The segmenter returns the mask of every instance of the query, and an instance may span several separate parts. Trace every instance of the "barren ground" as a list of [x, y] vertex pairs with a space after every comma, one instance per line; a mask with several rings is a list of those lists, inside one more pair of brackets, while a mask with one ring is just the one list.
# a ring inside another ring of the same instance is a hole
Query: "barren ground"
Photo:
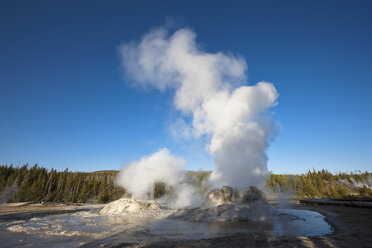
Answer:
[[24, 202], [20, 203], [0, 204], [0, 221], [15, 219], [26, 219], [31, 218], [35, 216], [40, 216], [50, 214], [59, 214], [87, 210], [95, 208], [100, 208], [104, 206], [103, 204], [98, 204], [94, 205], [88, 204], [66, 204], [58, 203], [36, 204]]
[[323, 214], [326, 218], [327, 222], [331, 224], [334, 229], [334, 234], [316, 237], [287, 237], [285, 236], [279, 237], [261, 234], [238, 234], [230, 236], [209, 239], [193, 240], [164, 241], [156, 243], [128, 244], [121, 244], [115, 247], [311, 247], [329, 247], [333, 248], [340, 247], [372, 247], [372, 209], [364, 208], [359, 208], [339, 206], [309, 206], [296, 204], [294, 208], [317, 211]]
[[[296, 204], [293, 208], [310, 210], [319, 212], [326, 216], [327, 222], [331, 224], [334, 229], [334, 234], [316, 237], [289, 237], [285, 236], [279, 237], [268, 235], [255, 233], [243, 234], [235, 234], [230, 236], [206, 239], [194, 240], [172, 240], [149, 243], [150, 242], [132, 243], [121, 243], [113, 247], [372, 247], [372, 209], [340, 206], [329, 206], [321, 205], [309, 206]], [[32, 218], [33, 216], [54, 213], [65, 213], [102, 207], [102, 205], [80, 205], [74, 204], [70, 205], [60, 204], [49, 204], [45, 205], [39, 204], [2, 204], [0, 207], [0, 220]], [[95, 247], [100, 246], [99, 240], [84, 245], [88, 247]]]

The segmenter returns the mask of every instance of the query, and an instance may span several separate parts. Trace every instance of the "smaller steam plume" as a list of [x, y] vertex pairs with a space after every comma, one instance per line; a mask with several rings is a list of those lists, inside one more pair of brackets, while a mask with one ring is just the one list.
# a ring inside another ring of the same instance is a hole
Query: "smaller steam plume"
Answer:
[[172, 189], [173, 194], [168, 199], [171, 206], [176, 208], [181, 207], [199, 205], [201, 201], [199, 195], [195, 194], [195, 190], [191, 185], [186, 182], [186, 162], [184, 159], [171, 155], [168, 149], [164, 148], [149, 156], [142, 157], [139, 161], [133, 162], [123, 167], [116, 179], [116, 183], [120, 186], [124, 187], [132, 196], [132, 198], [139, 200], [149, 200], [153, 198], [153, 191], [155, 183], [161, 182], [165, 184], [166, 187]]

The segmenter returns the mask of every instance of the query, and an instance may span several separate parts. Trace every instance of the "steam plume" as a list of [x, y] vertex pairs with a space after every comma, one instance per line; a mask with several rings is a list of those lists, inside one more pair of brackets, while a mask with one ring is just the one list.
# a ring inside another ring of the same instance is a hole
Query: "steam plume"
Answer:
[[130, 192], [135, 199], [146, 200], [152, 197], [152, 190], [155, 183], [162, 182], [169, 186], [175, 186], [184, 181], [185, 177], [184, 171], [185, 171], [186, 162], [184, 159], [172, 156], [168, 149], [164, 148], [155, 153], [150, 156], [146, 156], [137, 161], [131, 163], [123, 167], [116, 179], [117, 184], [125, 188], [129, 192]]
[[184, 28], [170, 34], [164, 28], [157, 28], [144, 35], [141, 41], [124, 44], [120, 47], [123, 66], [128, 76], [134, 80], [136, 85], [143, 87], [153, 87], [162, 91], [169, 89], [175, 90], [174, 105], [183, 115], [192, 121], [188, 123], [186, 119], [181, 123], [189, 130], [183, 133], [191, 134], [196, 139], [202, 136], [208, 137], [208, 143], [205, 149], [214, 156], [215, 169], [211, 174], [210, 183], [215, 186], [229, 185], [233, 187], [242, 188], [251, 185], [260, 186], [264, 181], [267, 170], [267, 157], [264, 151], [268, 145], [267, 140], [272, 135], [274, 125], [269, 108], [276, 105], [277, 91], [271, 83], [265, 82], [260, 82], [255, 85], [247, 86], [246, 77], [247, 64], [242, 57], [219, 52], [213, 54], [202, 51], [195, 42], [196, 34], [190, 29]]
[[186, 161], [184, 159], [171, 155], [168, 149], [164, 148], [149, 156], [142, 157], [139, 161], [133, 162], [123, 167], [116, 179], [116, 183], [124, 188], [131, 193], [134, 199], [143, 200], [148, 200], [152, 198], [154, 184], [158, 182], [162, 182], [168, 187], [173, 188], [174, 194], [168, 200], [170, 206], [176, 208], [190, 206], [200, 206], [201, 200], [197, 193], [196, 195], [194, 187], [188, 184], [185, 172]]

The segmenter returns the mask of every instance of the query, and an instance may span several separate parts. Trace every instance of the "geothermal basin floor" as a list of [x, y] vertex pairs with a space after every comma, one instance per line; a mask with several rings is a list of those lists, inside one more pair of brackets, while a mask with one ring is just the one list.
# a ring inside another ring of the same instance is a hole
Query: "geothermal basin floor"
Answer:
[[[52, 206], [37, 206], [30, 204], [28, 206], [0, 205], [0, 247], [150, 247], [240, 247], [244, 246], [263, 247], [371, 247], [372, 241], [371, 235], [372, 231], [371, 221], [372, 217], [372, 209], [363, 209], [338, 206], [302, 206], [295, 204], [291, 210], [282, 210], [284, 215], [287, 211], [308, 210], [316, 212], [301, 212], [310, 215], [308, 219], [313, 220], [321, 217], [318, 212], [325, 216], [326, 220], [332, 227], [332, 231], [323, 235], [309, 235], [318, 228], [319, 223], [310, 224], [307, 231], [298, 235], [286, 235], [278, 225], [275, 230], [271, 224], [243, 223], [194, 223], [181, 220], [156, 220], [149, 218], [141, 218], [126, 216], [105, 216], [99, 214], [99, 210], [102, 206], [93, 205], [73, 206], [56, 205]], [[74, 213], [57, 212], [63, 210], [78, 211]], [[50, 210], [50, 215], [46, 214]], [[301, 222], [301, 218], [296, 219]]]

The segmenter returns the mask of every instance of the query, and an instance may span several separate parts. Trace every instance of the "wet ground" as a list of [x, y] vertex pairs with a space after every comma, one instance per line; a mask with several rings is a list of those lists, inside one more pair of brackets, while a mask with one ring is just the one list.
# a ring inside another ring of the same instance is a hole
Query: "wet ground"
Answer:
[[[38, 216], [37, 211], [31, 216], [19, 211], [14, 214], [24, 214], [19, 218], [9, 218], [14, 213], [0, 214], [0, 247], [78, 247], [82, 246], [93, 247], [104, 247], [117, 246], [121, 247], [138, 245], [143, 246], [172, 246], [186, 242], [196, 243], [207, 240], [217, 240], [223, 237], [232, 237], [242, 235], [248, 236], [253, 235], [263, 235], [267, 237], [308, 237], [328, 235], [333, 232], [332, 227], [325, 220], [323, 215], [318, 212], [300, 209], [285, 209], [275, 210], [275, 221], [270, 221], [235, 223], [212, 223], [190, 222], [182, 220], [153, 218], [124, 215], [111, 216], [98, 214], [101, 206], [77, 206], [74, 213], [55, 212], [63, 209], [56, 208], [52, 212], [49, 208], [50, 214], [46, 214], [42, 208], [38, 211], [44, 214]], [[73, 206], [62, 210], [74, 211]], [[223, 246], [230, 246], [217, 241]]]
[[164, 241], [160, 242], [131, 244], [127, 243], [122, 243], [115, 247], [176, 247], [180, 248], [189, 247], [211, 248], [222, 247], [310, 247], [308, 248], [323, 247], [339, 248], [362, 247], [368, 248], [372, 247], [372, 213], [371, 209], [365, 208], [359, 208], [340, 206], [330, 206], [318, 205], [306, 206], [295, 204], [292, 207], [297, 209], [314, 211], [319, 212], [326, 217], [326, 221], [332, 225], [334, 232], [330, 234], [319, 236], [276, 236], [263, 233], [239, 233], [222, 237], [194, 240], [190, 240]]

